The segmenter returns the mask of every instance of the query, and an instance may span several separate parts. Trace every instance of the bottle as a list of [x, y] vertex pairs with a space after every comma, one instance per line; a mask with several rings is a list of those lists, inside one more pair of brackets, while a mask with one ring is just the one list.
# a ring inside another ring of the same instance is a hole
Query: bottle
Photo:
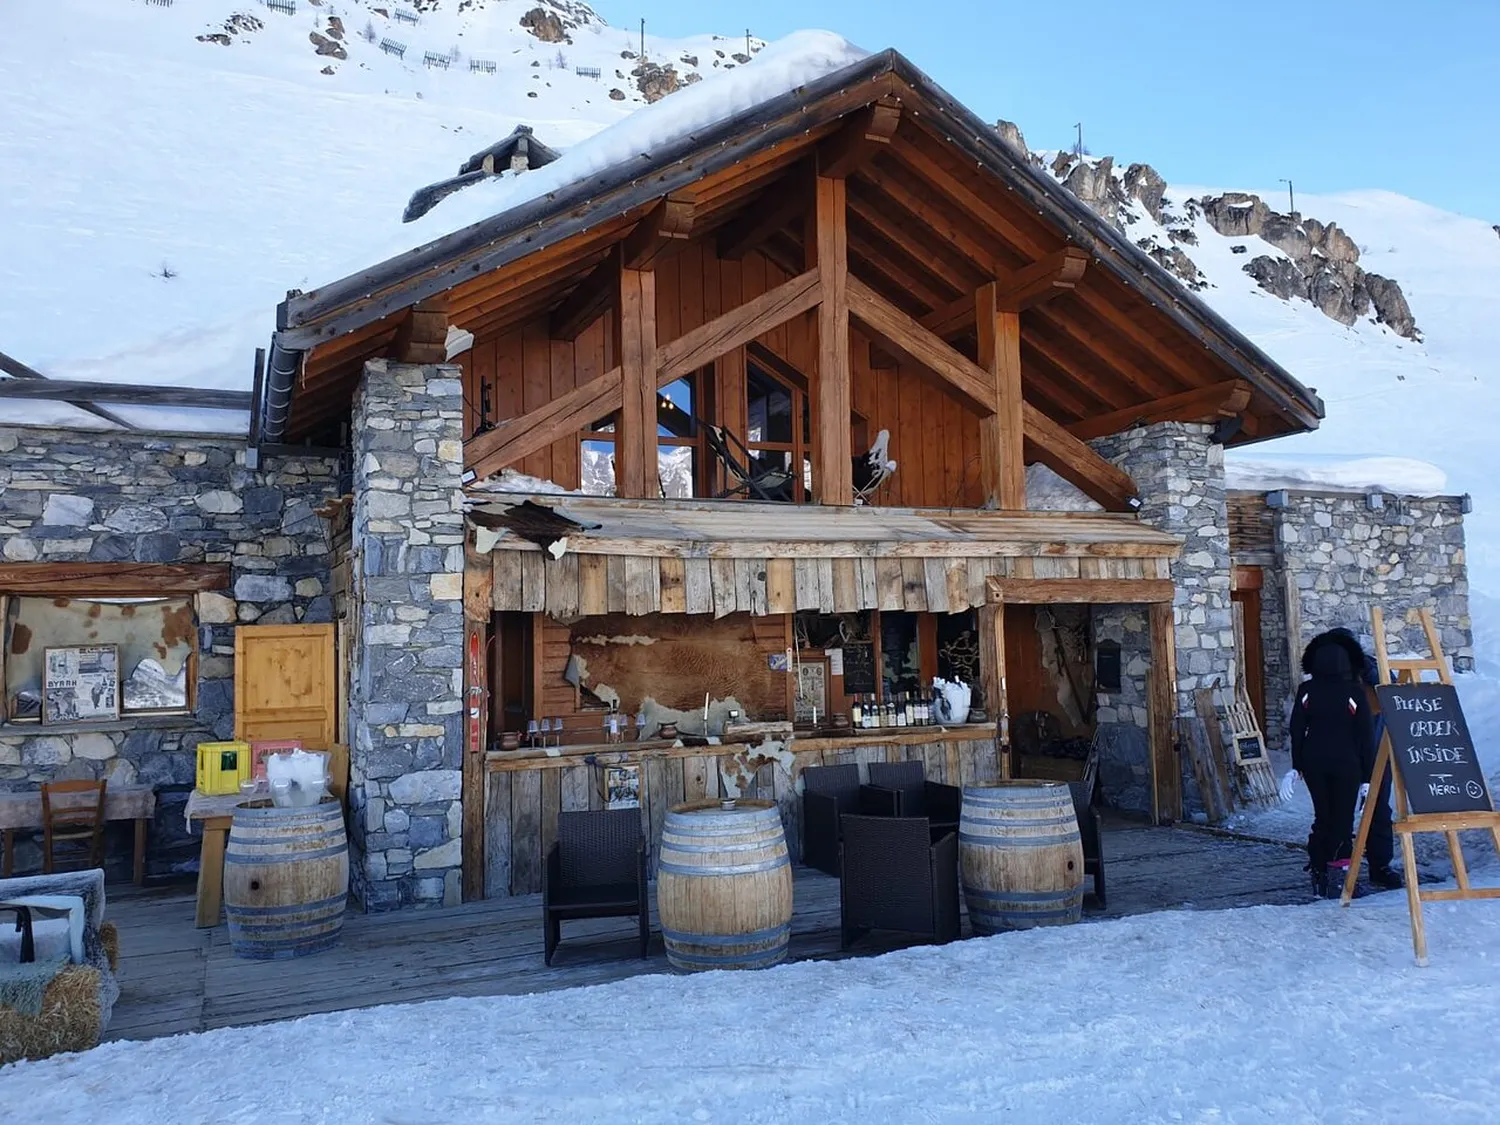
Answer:
[[919, 701], [919, 725], [927, 726], [931, 724], [930, 704], [928, 700], [924, 698]]
[[915, 714], [915, 705], [911, 695], [907, 694], [904, 698], [906, 725], [911, 726], [916, 725]]
[[906, 722], [904, 706], [904, 697], [902, 693], [897, 693], [894, 702], [894, 725], [899, 728], [905, 726]]
[[851, 714], [853, 726], [857, 728], [862, 726], [863, 710], [861, 701], [861, 697], [856, 695], [851, 702]]

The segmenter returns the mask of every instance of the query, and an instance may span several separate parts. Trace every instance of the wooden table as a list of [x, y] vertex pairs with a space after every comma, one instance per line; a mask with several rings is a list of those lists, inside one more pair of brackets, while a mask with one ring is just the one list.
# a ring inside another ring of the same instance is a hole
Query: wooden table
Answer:
[[200, 866], [197, 883], [196, 924], [197, 928], [209, 928], [218, 925], [222, 907], [224, 861], [227, 839], [235, 809], [243, 802], [257, 798], [237, 794], [209, 796], [194, 788], [188, 799], [186, 810], [189, 832], [195, 820], [201, 822], [202, 840], [200, 851]]
[[[144, 883], [147, 828], [154, 815], [156, 800], [154, 791], [148, 787], [132, 786], [107, 786], [104, 815], [106, 820], [135, 820], [133, 879], [136, 886]], [[12, 877], [14, 857], [14, 834], [16, 830], [39, 830], [43, 828], [41, 795], [39, 790], [17, 793], [0, 793], [0, 831], [3, 835], [3, 861], [0, 865], [0, 878]]]

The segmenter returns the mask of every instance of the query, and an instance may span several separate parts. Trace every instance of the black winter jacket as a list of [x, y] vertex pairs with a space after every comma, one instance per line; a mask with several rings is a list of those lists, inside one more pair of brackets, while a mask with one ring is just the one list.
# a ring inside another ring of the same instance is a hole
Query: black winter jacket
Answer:
[[1304, 774], [1310, 769], [1329, 769], [1356, 763], [1363, 777], [1372, 772], [1375, 751], [1372, 716], [1364, 688], [1344, 644], [1336, 642], [1310, 646], [1305, 663], [1313, 677], [1300, 686], [1294, 704], [1291, 719], [1292, 766]]

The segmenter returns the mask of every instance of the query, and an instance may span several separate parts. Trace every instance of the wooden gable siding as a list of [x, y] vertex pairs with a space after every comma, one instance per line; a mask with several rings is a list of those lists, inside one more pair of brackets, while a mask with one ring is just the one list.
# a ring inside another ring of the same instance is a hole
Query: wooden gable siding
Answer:
[[[857, 330], [851, 333], [853, 411], [865, 419], [870, 439], [883, 427], [891, 432], [889, 454], [900, 466], [893, 479], [875, 496], [875, 504], [908, 507], [975, 507], [981, 503], [978, 419], [911, 364], [871, 368], [871, 342]], [[483, 381], [490, 382], [490, 422], [518, 417], [599, 376], [613, 366], [609, 312], [572, 341], [549, 340], [545, 313], [519, 326], [477, 338], [473, 348], [455, 360], [464, 370], [465, 434], [470, 436], [479, 425]], [[711, 243], [696, 243], [656, 267], [659, 339], [670, 341], [788, 280], [790, 275], [757, 252], [735, 262], [716, 258]], [[811, 379], [816, 378], [817, 342], [814, 317], [801, 316], [766, 334], [761, 342]], [[716, 419], [744, 439], [745, 424], [743, 349], [715, 364]], [[579, 486], [579, 439], [573, 435], [523, 459], [515, 469], [571, 489]]]

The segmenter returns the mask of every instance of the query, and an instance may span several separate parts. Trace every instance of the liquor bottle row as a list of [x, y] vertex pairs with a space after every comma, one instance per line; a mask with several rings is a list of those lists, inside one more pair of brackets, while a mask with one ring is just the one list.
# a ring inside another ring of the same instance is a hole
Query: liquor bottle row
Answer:
[[868, 729], [935, 725], [936, 721], [930, 700], [916, 693], [900, 692], [880, 701], [873, 695], [857, 695], [851, 698], [851, 719], [854, 729]]

